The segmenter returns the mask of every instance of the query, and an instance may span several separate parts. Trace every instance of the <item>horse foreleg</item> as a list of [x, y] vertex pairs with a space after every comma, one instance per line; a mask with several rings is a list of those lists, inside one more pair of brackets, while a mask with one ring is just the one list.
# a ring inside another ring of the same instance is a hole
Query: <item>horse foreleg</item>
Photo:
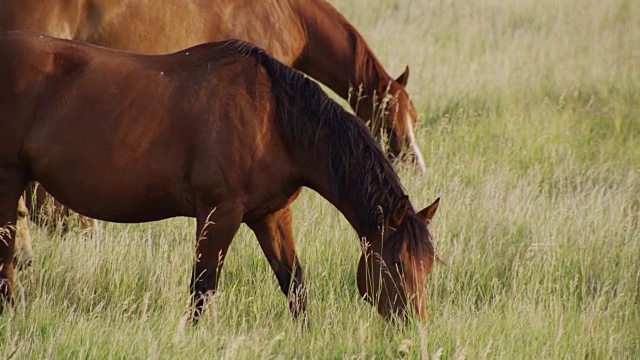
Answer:
[[12, 289], [14, 278], [14, 250], [16, 226], [15, 227], [17, 216], [16, 207], [24, 186], [22, 179], [23, 170], [15, 167], [0, 167], [0, 314], [5, 305], [10, 302]]
[[20, 197], [17, 210], [17, 218], [15, 238], [15, 244], [14, 265], [19, 269], [23, 269], [29, 267], [31, 263], [33, 254], [32, 252], [31, 239], [28, 227], [28, 211], [23, 197]]
[[193, 321], [197, 322], [204, 306], [207, 298], [215, 293], [225, 257], [231, 242], [242, 221], [242, 215], [239, 211], [208, 208], [205, 212], [199, 212], [197, 218], [197, 236], [195, 264], [193, 268], [190, 290], [193, 309]]
[[303, 276], [303, 271], [296, 254], [292, 229], [292, 216], [290, 207], [288, 206], [261, 219], [246, 223], [254, 232], [266, 257], [274, 272], [283, 293], [288, 297], [290, 310], [295, 318], [306, 314], [307, 296]]

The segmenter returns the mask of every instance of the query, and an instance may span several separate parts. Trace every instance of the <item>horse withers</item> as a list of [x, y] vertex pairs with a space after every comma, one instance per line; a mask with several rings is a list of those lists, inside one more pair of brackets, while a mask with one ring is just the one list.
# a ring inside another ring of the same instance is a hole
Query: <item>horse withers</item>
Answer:
[[0, 296], [4, 303], [10, 299], [13, 285], [13, 266], [16, 204], [28, 181], [39, 181], [52, 195], [79, 213], [102, 220], [127, 223], [159, 220], [176, 216], [196, 217], [196, 260], [190, 285], [195, 320], [200, 315], [208, 295], [215, 292], [226, 252], [242, 221], [254, 231], [295, 317], [304, 313], [307, 304], [303, 273], [293, 244], [291, 205], [303, 185], [318, 192], [341, 211], [365, 243], [357, 273], [358, 290], [387, 318], [424, 315], [424, 286], [435, 257], [432, 239], [426, 225], [436, 212], [438, 201], [416, 213], [387, 158], [363, 124], [326, 96], [317, 85], [250, 44], [237, 41], [204, 44], [168, 55], [156, 56], [120, 52], [73, 41], [55, 39], [35, 32], [15, 31], [0, 34], [0, 156], [0, 224], [5, 225], [0, 243]]

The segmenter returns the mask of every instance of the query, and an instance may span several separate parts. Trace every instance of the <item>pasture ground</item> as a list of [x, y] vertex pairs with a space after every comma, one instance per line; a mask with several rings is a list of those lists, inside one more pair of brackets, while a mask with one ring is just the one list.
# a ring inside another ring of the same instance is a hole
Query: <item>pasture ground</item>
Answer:
[[286, 302], [252, 234], [243, 226], [231, 247], [218, 294], [197, 328], [186, 324], [189, 279], [195, 231], [193, 221], [184, 218], [139, 225], [101, 224], [101, 237], [87, 242], [74, 233], [62, 238], [31, 227], [36, 258], [32, 267], [19, 275], [14, 307], [0, 318], [0, 358], [310, 358], [580, 358], [638, 358], [640, 354], [640, 27], [640, 2], [631, 0], [513, 0], [452, 1], [448, 0], [333, 0], [334, 4], [359, 28], [388, 69], [396, 76], [410, 64], [409, 91], [422, 117], [418, 138], [429, 168], [426, 177], [401, 168], [402, 181], [416, 206], [422, 208], [439, 195], [443, 201], [431, 227], [443, 265], [437, 265], [428, 283], [428, 320], [398, 329], [388, 324], [367, 304], [359, 299], [354, 280], [360, 244], [353, 230], [332, 206], [308, 189], [295, 204], [295, 230], [299, 255], [305, 268], [309, 290], [310, 325], [305, 329], [291, 320]]

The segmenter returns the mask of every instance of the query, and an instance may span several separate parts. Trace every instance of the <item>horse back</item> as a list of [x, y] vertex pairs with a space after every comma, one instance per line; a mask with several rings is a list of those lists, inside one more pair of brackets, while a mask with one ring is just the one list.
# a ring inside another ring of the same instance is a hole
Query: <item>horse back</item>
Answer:
[[233, 39], [240, 39], [257, 44], [282, 61], [290, 65], [301, 55], [305, 42], [304, 27], [293, 8], [295, 1], [218, 0], [214, 1], [192, 1], [168, 0], [158, 3], [147, 1], [77, 0], [22, 0], [18, 1], [0, 0], [0, 31], [23, 29], [42, 32], [60, 38], [80, 40], [106, 47], [150, 54], [164, 54], [180, 50], [200, 43]]
[[[9, 104], [30, 104], [36, 107], [49, 98], [55, 98], [68, 104], [78, 96], [89, 96], [93, 93], [101, 98], [112, 97], [125, 93], [122, 89], [131, 90], [135, 87], [153, 86], [154, 83], [167, 82], [162, 79], [166, 72], [178, 72], [188, 67], [190, 62], [195, 64], [204, 59], [198, 59], [198, 52], [194, 52], [193, 56], [148, 56], [116, 51], [85, 43], [53, 38], [43, 34], [29, 31], [11, 31], [0, 34], [0, 86], [5, 101]], [[144, 84], [136, 83], [137, 79], [144, 80]]]

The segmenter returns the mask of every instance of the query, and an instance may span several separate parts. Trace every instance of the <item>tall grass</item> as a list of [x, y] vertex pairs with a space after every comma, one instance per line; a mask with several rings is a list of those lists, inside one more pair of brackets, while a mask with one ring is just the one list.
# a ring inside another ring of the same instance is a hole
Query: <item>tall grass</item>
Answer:
[[63, 238], [33, 228], [35, 259], [33, 267], [19, 275], [15, 307], [0, 318], [0, 358], [261, 358], [266, 357], [349, 358], [637, 358], [640, 354], [640, 51], [640, 5], [637, 1], [551, 0], [478, 1], [355, 0], [332, 3], [358, 27], [393, 75], [410, 65], [409, 91], [422, 116], [419, 141], [429, 168], [426, 177], [400, 167], [402, 181], [416, 207], [423, 207], [439, 195], [443, 198], [432, 227], [443, 264], [436, 267], [428, 283], [428, 320], [399, 328], [388, 324], [357, 296], [355, 277], [359, 246], [355, 233], [333, 207], [309, 190], [294, 204], [296, 244], [309, 284], [309, 325], [305, 327], [292, 321], [284, 298], [251, 232], [241, 227], [228, 256], [218, 293], [197, 328], [186, 323], [189, 278], [195, 233], [193, 220], [179, 219], [140, 225], [102, 224], [99, 239], [83, 240], [73, 233]]

